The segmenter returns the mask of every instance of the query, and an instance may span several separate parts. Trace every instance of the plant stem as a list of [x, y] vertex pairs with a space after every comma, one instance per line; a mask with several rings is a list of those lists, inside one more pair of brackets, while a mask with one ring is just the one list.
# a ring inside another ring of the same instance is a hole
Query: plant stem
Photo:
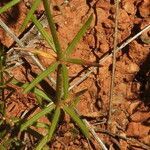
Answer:
[[117, 47], [118, 31], [118, 14], [119, 10], [118, 12], [119, 6], [119, 0], [115, 0], [115, 6], [116, 10], [115, 17], [115, 26], [114, 41], [114, 48], [112, 54], [113, 58], [112, 65], [112, 74], [111, 79], [110, 92], [110, 96], [109, 107], [108, 122], [108, 126], [111, 122], [112, 108], [112, 104], [114, 93], [114, 89], [115, 77], [116, 61], [116, 55]]
[[4, 87], [4, 76], [3, 72], [4, 68], [4, 58], [3, 49], [1, 46], [0, 53], [0, 86], [3, 88], [0, 88], [0, 92], [1, 100], [0, 104], [2, 109], [1, 111], [5, 117], [5, 100], [4, 89], [3, 85]]
[[63, 57], [61, 48], [57, 35], [55, 24], [52, 22], [54, 22], [52, 16], [50, 9], [50, 5], [48, 0], [43, 0], [43, 2], [46, 14], [47, 19], [49, 24], [49, 28], [51, 29], [51, 33], [53, 38], [53, 42], [54, 42], [57, 53], [57, 56], [58, 60], [61, 60], [62, 56]]
[[62, 64], [59, 64], [58, 67], [57, 74], [56, 87], [56, 105], [59, 105], [62, 97], [63, 88], [63, 84], [62, 71]]
[[[47, 18], [49, 24], [49, 28], [50, 28], [53, 39], [54, 44], [56, 49], [57, 55], [57, 60], [61, 62], [61, 61], [63, 57], [63, 53], [61, 48], [60, 45], [57, 35], [57, 34], [54, 22], [52, 16], [50, 9], [50, 5], [48, 0], [43, 0], [43, 2]], [[63, 85], [62, 70], [62, 64], [59, 64], [58, 67], [57, 73], [56, 88], [56, 105], [58, 106], [60, 104], [63, 93]]]

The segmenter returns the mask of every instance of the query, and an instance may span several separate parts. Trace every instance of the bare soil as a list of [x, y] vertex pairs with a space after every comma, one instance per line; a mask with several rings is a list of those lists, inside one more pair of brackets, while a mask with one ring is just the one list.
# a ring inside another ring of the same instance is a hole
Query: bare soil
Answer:
[[[86, 118], [93, 126], [101, 139], [109, 148], [122, 150], [131, 149], [137, 150], [146, 149], [150, 149], [150, 49], [150, 31], [143, 34], [127, 46], [117, 53], [116, 71], [115, 78], [115, 92], [112, 110], [112, 116], [111, 125], [107, 133], [107, 122], [109, 107], [110, 86], [112, 62], [111, 58], [104, 62], [101, 67], [96, 69], [89, 77], [80, 84], [73, 88], [73, 92], [77, 92], [83, 89], [88, 88], [87, 92], [82, 96], [80, 102], [77, 107], [82, 116]], [[73, 57], [80, 58], [87, 60], [99, 62], [99, 59], [107, 52], [112, 50], [114, 37], [114, 21], [115, 9], [114, 2], [109, 0], [71, 0], [67, 3], [63, 3], [63, 0], [57, 0], [52, 2], [52, 6], [54, 18], [57, 28], [59, 38], [61, 43], [63, 51], [79, 30], [90, 14], [93, 13], [94, 17], [90, 28], [75, 49]], [[118, 45], [120, 45], [129, 38], [136, 34], [146, 26], [150, 24], [150, 0], [123, 0], [120, 2], [119, 15], [119, 20]], [[62, 121], [50, 145], [51, 149], [90, 149], [86, 139], [80, 133], [70, 119], [66, 116], [65, 121]], [[13, 86], [16, 91], [7, 102], [7, 111], [8, 117], [13, 116], [20, 116], [24, 111], [33, 109], [36, 105], [36, 101], [33, 94], [23, 95], [20, 88]], [[24, 1], [7, 12], [0, 16], [3, 21], [19, 36], [20, 34], [18, 30], [24, 19], [28, 10], [27, 5], [30, 1]], [[35, 65], [30, 64], [30, 71], [26, 69], [28, 68], [24, 62], [24, 65], [11, 70], [11, 72], [15, 78], [22, 82], [26, 82], [31, 79], [31, 71], [34, 73], [38, 73], [39, 71]], [[74, 65], [68, 65], [71, 84], [72, 85], [79, 80], [84, 73], [91, 69], [84, 66]], [[7, 47], [8, 49], [14, 45], [14, 42], [4, 30], [0, 29], [0, 37], [1, 43]], [[51, 64], [51, 61], [45, 58], [38, 56], [44, 66], [46, 67]], [[91, 149], [101, 149], [95, 140], [91, 144]], [[43, 8], [42, 4], [36, 13], [41, 14]], [[115, 135], [119, 135], [125, 138], [127, 137], [133, 139], [132, 141], [118, 137]], [[42, 49], [48, 52], [52, 50], [44, 48]], [[1, 6], [6, 1], [2, 1]], [[43, 121], [48, 122], [43, 117]], [[39, 132], [45, 133], [42, 130]], [[115, 136], [108, 134], [111, 133]]]

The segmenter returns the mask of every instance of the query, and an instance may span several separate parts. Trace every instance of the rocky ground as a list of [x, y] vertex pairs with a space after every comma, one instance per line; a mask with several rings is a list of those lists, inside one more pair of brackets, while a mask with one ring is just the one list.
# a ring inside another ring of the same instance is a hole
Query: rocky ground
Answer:
[[[89, 77], [81, 83], [73, 88], [73, 92], [76, 92], [87, 87], [87, 92], [81, 96], [81, 100], [77, 108], [82, 115], [90, 122], [101, 139], [109, 148], [125, 150], [128, 149], [140, 150], [145, 149], [150, 149], [150, 49], [150, 32], [147, 31], [129, 44], [119, 52], [118, 51], [117, 56], [115, 82], [115, 94], [112, 109], [112, 119], [109, 132], [107, 129], [107, 119], [109, 108], [109, 102], [110, 86], [112, 62], [111, 58], [104, 62], [102, 66], [89, 75]], [[63, 0], [57, 0], [52, 2], [53, 13], [57, 28], [58, 35], [64, 50], [91, 13], [93, 13], [94, 17], [90, 28], [84, 37], [77, 46], [73, 55], [75, 58], [82, 58], [86, 60], [95, 61], [99, 62], [100, 58], [107, 52], [112, 50], [114, 37], [114, 19], [115, 9], [114, 2], [109, 0], [71, 0], [67, 3], [63, 3]], [[128, 39], [138, 33], [145, 27], [150, 24], [150, 4], [149, 0], [121, 0], [119, 8], [119, 20], [118, 45], [120, 45]], [[66, 117], [65, 121], [61, 123], [53, 140], [50, 144], [51, 149], [90, 149], [86, 139], [75, 128], [74, 124]], [[7, 102], [7, 110], [8, 116], [19, 116], [26, 110], [32, 109], [37, 104], [33, 94], [23, 95], [20, 88], [13, 86], [16, 91]], [[25, 0], [7, 12], [1, 15], [0, 17], [16, 35], [20, 35], [19, 30], [18, 30], [22, 23], [30, 6], [30, 0]], [[83, 66], [73, 65], [68, 66], [70, 79], [72, 85], [78, 81], [84, 73], [91, 69]], [[10, 70], [12, 75], [17, 79], [23, 82], [26, 82], [31, 79], [30, 71], [28, 71], [27, 66], [23, 65]], [[4, 30], [0, 29], [0, 40], [2, 44], [9, 48], [14, 46], [14, 42]], [[51, 64], [51, 61], [39, 56], [39, 59], [45, 67]], [[100, 148], [97, 142], [93, 140], [91, 144], [91, 149], [100, 149]], [[29, 61], [32, 72], [39, 72], [38, 68], [33, 64]], [[38, 44], [42, 41], [35, 43], [46, 51], [51, 51], [44, 45]], [[43, 6], [41, 5], [36, 13], [37, 15], [41, 14], [43, 10]], [[7, 1], [1, 1], [0, 5], [2, 5]], [[44, 28], [48, 31], [48, 27]]]

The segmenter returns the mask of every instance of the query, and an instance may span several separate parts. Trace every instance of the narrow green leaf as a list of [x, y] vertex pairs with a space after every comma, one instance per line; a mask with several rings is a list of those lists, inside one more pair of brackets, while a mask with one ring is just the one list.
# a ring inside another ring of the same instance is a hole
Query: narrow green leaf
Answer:
[[39, 143], [36, 148], [36, 150], [41, 150], [45, 144], [49, 141], [50, 141], [57, 126], [59, 120], [60, 114], [61, 111], [59, 107], [57, 107], [54, 113], [54, 114], [51, 126], [50, 127], [50, 131], [49, 129], [48, 135], [44, 136], [43, 138]]
[[63, 83], [62, 70], [62, 64], [59, 64], [57, 70], [57, 77], [56, 82], [57, 80], [56, 85], [56, 101], [59, 102], [62, 100], [63, 92]]
[[45, 146], [48, 141], [48, 135], [45, 135], [42, 139], [37, 145], [35, 149], [36, 150], [40, 150]]
[[76, 107], [80, 100], [80, 97], [75, 97], [77, 98], [73, 99], [71, 105], [68, 107], [72, 108]]
[[48, 135], [48, 140], [50, 141], [57, 126], [61, 112], [61, 108], [59, 107], [57, 107], [54, 113], [54, 114], [51, 126], [50, 125], [50, 129]]
[[39, 75], [39, 76], [32, 81], [24, 90], [23, 92], [24, 94], [28, 92], [42, 80], [46, 77], [51, 73], [54, 72], [57, 67], [59, 63], [57, 62], [55, 63], [47, 68], [47, 69], [40, 74]]
[[34, 126], [37, 128], [43, 128], [48, 130], [49, 129], [49, 125], [43, 122], [37, 122]]
[[44, 39], [46, 40], [49, 45], [54, 51], [55, 53], [56, 51], [55, 47], [52, 37], [50, 37], [50, 36], [44, 29], [41, 23], [37, 20], [35, 16], [33, 14], [32, 19], [33, 23], [34, 23], [38, 30], [41, 34]]
[[22, 25], [20, 30], [23, 31], [29, 22], [34, 13], [41, 1], [42, 0], [34, 0], [34, 1], [31, 8], [26, 17]]
[[82, 65], [92, 66], [97, 67], [101, 67], [101, 65], [99, 63], [87, 61], [82, 59], [70, 58], [65, 58], [65, 61], [70, 63]]
[[38, 105], [42, 106], [42, 101], [43, 101], [42, 97], [41, 97], [37, 95], [35, 95], [35, 98]]
[[85, 93], [88, 89], [87, 88], [85, 89], [78, 91], [80, 92], [75, 93], [75, 96], [78, 97], [79, 97]]
[[64, 93], [63, 97], [65, 101], [68, 97], [69, 90], [68, 92], [69, 85], [69, 81], [68, 72], [67, 68], [65, 64], [62, 64], [62, 69], [63, 83], [63, 95]]
[[71, 117], [79, 127], [84, 135], [85, 135], [86, 138], [89, 138], [89, 131], [85, 124], [83, 122], [78, 116], [73, 109], [64, 105], [63, 108], [64, 111], [71, 116]]
[[8, 146], [7, 149], [2, 143], [0, 146], [0, 150], [7, 150]]
[[75, 47], [80, 40], [83, 36], [89, 27], [92, 21], [93, 15], [90, 15], [90, 16], [86, 22], [79, 31], [72, 41], [67, 48], [65, 52], [64, 51], [65, 56], [67, 56], [71, 54], [72, 54], [73, 51]]
[[[31, 92], [37, 95], [38, 96], [39, 96], [44, 99], [50, 102], [52, 101], [42, 90], [37, 88], [38, 87], [34, 87], [32, 91], [31, 89]], [[17, 81], [17, 80], [13, 78], [11, 82], [12, 84], [16, 85], [25, 89], [29, 84], [30, 83], [23, 83], [19, 81]]]
[[0, 14], [6, 11], [10, 8], [14, 6], [15, 5], [21, 1], [19, 0], [13, 0], [9, 2], [2, 7], [0, 9]]
[[51, 29], [51, 33], [53, 38], [53, 42], [54, 42], [57, 53], [58, 59], [61, 59], [62, 57], [62, 50], [58, 39], [55, 25], [53, 19], [50, 9], [50, 4], [48, 0], [43, 0], [43, 2], [46, 14], [47, 19], [49, 24], [49, 28]]
[[33, 93], [37, 95], [50, 102], [52, 101], [43, 91], [35, 87], [33, 90]]
[[49, 113], [55, 108], [55, 104], [51, 103], [48, 105], [48, 106], [38, 113], [32, 117], [24, 123], [21, 125], [20, 131], [23, 131], [24, 130], [31, 125], [41, 117]]
[[87, 90], [88, 89], [84, 89], [80, 91], [76, 93], [75, 92], [75, 96], [73, 96], [73, 98], [72, 102], [70, 106], [72, 108], [76, 107], [76, 106], [80, 100], [80, 96], [84, 94]]
[[74, 58], [66, 58], [65, 60], [70, 63], [82, 65], [85, 65], [85, 62], [83, 60]]

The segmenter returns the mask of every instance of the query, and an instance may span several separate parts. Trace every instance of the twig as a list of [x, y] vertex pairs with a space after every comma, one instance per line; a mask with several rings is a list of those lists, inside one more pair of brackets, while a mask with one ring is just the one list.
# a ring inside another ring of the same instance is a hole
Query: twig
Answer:
[[115, 26], [114, 41], [114, 47], [112, 53], [113, 60], [112, 61], [112, 74], [111, 78], [110, 93], [109, 108], [108, 120], [107, 124], [109, 125], [111, 122], [112, 108], [112, 104], [114, 93], [114, 86], [115, 78], [116, 62], [116, 55], [118, 36], [118, 16], [119, 10], [118, 12], [119, 6], [119, 1], [117, 0], [115, 0], [115, 10], [116, 8], [115, 17]]
[[[147, 26], [134, 36], [129, 39], [121, 45], [121, 46], [116, 49], [116, 52], [120, 51], [122, 49], [138, 37], [144, 32], [150, 29], [150, 25]], [[77, 81], [72, 85], [70, 86], [69, 90], [73, 89], [74, 87], [78, 85], [86, 79], [91, 73], [95, 71], [97, 67], [93, 67], [92, 69], [85, 74]], [[104, 57], [99, 60], [100, 65], [101, 64], [111, 57], [112, 57], [112, 52], [111, 54], [108, 52], [107, 52]]]
[[[110, 132], [107, 130], [96, 129], [96, 131], [101, 133], [108, 134], [108, 135], [113, 137], [114, 138], [118, 137], [119, 138], [128, 142], [128, 143], [132, 142], [134, 142], [141, 146], [143, 148], [149, 150], [150, 148], [150, 146], [147, 145], [141, 142], [136, 139], [131, 138], [119, 135], [120, 134], [117, 134]], [[131, 142], [129, 142], [129, 141], [130, 141]]]
[[84, 122], [89, 129], [91, 133], [99, 144], [102, 148], [104, 150], [108, 150], [104, 143], [102, 141], [98, 136], [94, 129], [92, 128], [89, 122], [85, 119], [83, 119]]
[[[24, 46], [23, 42], [20, 40], [19, 39], [10, 29], [0, 18], [0, 26], [10, 35], [19, 46], [23, 48]], [[30, 52], [28, 52], [28, 53], [32, 59], [43, 72], [45, 69], [38, 59]], [[51, 81], [53, 85], [56, 85], [56, 83], [54, 79], [49, 76], [48, 77], [50, 81]]]

